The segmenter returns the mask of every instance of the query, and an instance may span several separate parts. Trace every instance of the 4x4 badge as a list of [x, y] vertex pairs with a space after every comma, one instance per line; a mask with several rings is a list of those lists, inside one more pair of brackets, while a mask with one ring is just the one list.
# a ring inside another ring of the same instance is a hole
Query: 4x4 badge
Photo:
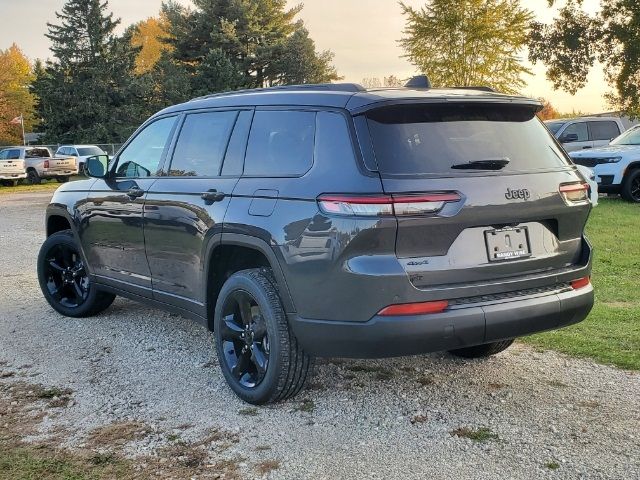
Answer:
[[507, 192], [505, 194], [505, 198], [509, 200], [522, 199], [527, 200], [530, 198], [530, 194], [529, 190], [527, 188], [514, 190], [507, 188]]

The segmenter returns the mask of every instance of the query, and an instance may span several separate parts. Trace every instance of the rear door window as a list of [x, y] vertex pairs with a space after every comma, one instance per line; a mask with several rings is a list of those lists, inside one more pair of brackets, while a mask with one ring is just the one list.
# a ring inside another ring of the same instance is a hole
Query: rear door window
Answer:
[[201, 176], [210, 177], [219, 175], [231, 132], [237, 116], [237, 111], [222, 111], [191, 114], [187, 115], [182, 126], [174, 152], [169, 172], [169, 176]]
[[588, 122], [591, 133], [592, 140], [596, 141], [600, 141], [604, 140], [609, 141], [618, 136], [619, 136], [620, 132], [618, 126], [616, 122], [610, 121], [594, 121]]
[[417, 174], [462, 175], [484, 170], [523, 171], [563, 167], [569, 164], [564, 154], [557, 146], [552, 136], [535, 115], [535, 110], [529, 106], [485, 104], [415, 104], [379, 108], [367, 113], [368, 125], [379, 170], [384, 174], [413, 175]]
[[313, 163], [313, 158], [315, 135], [316, 113], [304, 111], [256, 111], [254, 117], [249, 138], [245, 160], [244, 175], [271, 177], [302, 175], [310, 169]]

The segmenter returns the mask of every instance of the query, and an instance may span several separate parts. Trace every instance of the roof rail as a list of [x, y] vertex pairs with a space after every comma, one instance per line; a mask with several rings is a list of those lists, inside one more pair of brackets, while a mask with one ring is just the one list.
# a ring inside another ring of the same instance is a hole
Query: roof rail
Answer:
[[292, 92], [309, 90], [316, 91], [325, 91], [350, 92], [354, 93], [366, 91], [366, 89], [360, 85], [355, 83], [325, 83], [321, 84], [311, 84], [291, 85], [239, 90], [210, 94], [192, 99], [191, 101], [228, 96], [239, 94], [254, 93], [277, 91], [287, 91]]
[[491, 87], [487, 86], [457, 86], [452, 88], [455, 88], [453, 89], [471, 90], [475, 90], [489, 92], [497, 92], [496, 90]]

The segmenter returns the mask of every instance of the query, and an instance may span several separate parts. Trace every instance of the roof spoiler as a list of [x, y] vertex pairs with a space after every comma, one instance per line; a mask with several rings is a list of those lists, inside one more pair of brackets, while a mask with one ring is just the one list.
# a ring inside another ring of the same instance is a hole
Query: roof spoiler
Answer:
[[419, 75], [411, 78], [405, 85], [406, 88], [421, 88], [425, 89], [432, 88], [432, 85], [428, 76], [424, 75]]

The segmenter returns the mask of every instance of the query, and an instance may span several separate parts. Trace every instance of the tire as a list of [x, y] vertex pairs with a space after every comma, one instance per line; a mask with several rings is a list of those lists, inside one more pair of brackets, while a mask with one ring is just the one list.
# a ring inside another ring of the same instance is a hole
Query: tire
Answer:
[[480, 345], [452, 350], [448, 352], [459, 357], [472, 359], [475, 358], [481, 358], [490, 356], [502, 352], [514, 343], [514, 339], [489, 343]]
[[622, 186], [621, 195], [624, 199], [630, 202], [636, 203], [640, 203], [640, 168], [636, 168], [628, 173], [625, 178]]
[[40, 184], [42, 180], [41, 178], [35, 169], [29, 169], [27, 173], [27, 180], [29, 184], [35, 185]]
[[7, 187], [14, 187], [18, 185], [18, 180], [3, 180], [2, 182], [1, 180], [1, 185]]
[[116, 295], [100, 291], [91, 284], [71, 230], [65, 230], [56, 233], [47, 238], [41, 247], [37, 262], [38, 278], [41, 289], [45, 298], [51, 307], [59, 313], [66, 316], [78, 318], [87, 317], [100, 313], [110, 306]]
[[[237, 396], [246, 402], [257, 405], [280, 401], [295, 396], [303, 387], [313, 368], [313, 360], [301, 347], [290, 329], [271, 270], [263, 268], [238, 271], [230, 276], [224, 284], [219, 294], [214, 313], [214, 333], [217, 355], [222, 372], [229, 386]], [[263, 365], [262, 371], [258, 366]]]
[[57, 176], [56, 179], [58, 183], [65, 183], [69, 181], [69, 177], [67, 176]]

